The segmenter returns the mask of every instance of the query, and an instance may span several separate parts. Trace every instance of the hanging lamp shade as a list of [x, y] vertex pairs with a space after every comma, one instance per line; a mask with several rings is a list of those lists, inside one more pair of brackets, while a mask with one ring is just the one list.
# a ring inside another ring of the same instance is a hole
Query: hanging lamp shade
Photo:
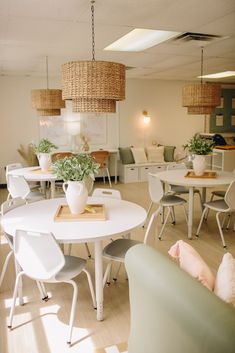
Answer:
[[95, 61], [95, 41], [94, 18], [94, 5], [95, 1], [91, 0], [92, 40], [92, 61], [74, 61], [66, 63], [62, 65], [62, 98], [66, 100], [72, 100], [72, 111], [75, 112], [116, 113], [116, 101], [120, 101], [125, 99], [125, 65], [119, 63], [104, 61]]
[[36, 109], [39, 116], [59, 116], [61, 113], [60, 109], [65, 107], [65, 102], [62, 98], [62, 90], [56, 89], [36, 89], [31, 91], [31, 99], [32, 107]]
[[69, 62], [62, 65], [62, 98], [66, 100], [72, 100], [72, 108], [73, 112], [116, 112], [116, 102], [125, 99], [125, 65], [113, 62], [99, 61], [75, 61], [73, 62]]
[[190, 84], [183, 87], [182, 94], [182, 105], [188, 108], [188, 114], [211, 114], [214, 110], [216, 106], [220, 105], [221, 99], [221, 87], [219, 84], [211, 83], [203, 83], [203, 46], [201, 49], [201, 80], [200, 84]]
[[183, 87], [182, 96], [182, 105], [188, 108], [188, 114], [211, 114], [216, 106], [220, 105], [221, 99], [221, 87], [219, 84], [207, 83], [201, 83], [199, 84], [193, 84], [187, 85]]

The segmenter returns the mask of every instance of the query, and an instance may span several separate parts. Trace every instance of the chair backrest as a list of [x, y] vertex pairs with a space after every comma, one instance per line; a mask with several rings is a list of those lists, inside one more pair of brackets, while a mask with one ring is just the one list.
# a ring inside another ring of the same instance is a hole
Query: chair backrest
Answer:
[[233, 211], [235, 210], [235, 180], [231, 182], [226, 192], [224, 199], [227, 204], [228, 205], [230, 210]]
[[163, 187], [161, 182], [157, 175], [149, 173], [148, 176], [148, 186], [150, 197], [152, 202], [157, 203], [160, 201], [164, 194]]
[[53, 162], [58, 159], [64, 159], [66, 157], [70, 157], [74, 155], [72, 152], [55, 152], [57, 153], [53, 153], [51, 156], [51, 161]]
[[93, 191], [92, 196], [97, 197], [104, 197], [116, 199], [121, 199], [121, 194], [119, 190], [111, 189], [99, 188], [97, 188]]
[[186, 163], [173, 163], [175, 164], [170, 164], [167, 166], [167, 170], [182, 169], [187, 169], [187, 168], [185, 164]]
[[[10, 199], [2, 203], [1, 208], [1, 214], [4, 215], [11, 210], [15, 208], [23, 205], [26, 204], [26, 201], [20, 197], [15, 198], [11, 199]], [[13, 237], [5, 232], [4, 231], [4, 235], [11, 249], [13, 249]]]
[[11, 163], [13, 164], [8, 164], [6, 167], [6, 174], [11, 171], [14, 170], [18, 169], [23, 168], [23, 165], [20, 163]]
[[106, 168], [107, 166], [107, 160], [109, 156], [109, 152], [104, 150], [100, 150], [102, 151], [94, 151], [89, 154], [94, 158], [96, 162], [100, 164], [100, 168]]
[[94, 180], [89, 176], [87, 176], [83, 179], [85, 180], [83, 180], [88, 192], [88, 195], [90, 195], [93, 189], [94, 184]]
[[155, 242], [156, 236], [157, 221], [157, 217], [159, 213], [159, 210], [158, 210], [153, 213], [152, 214], [150, 219], [148, 223], [144, 238], [144, 244], [146, 244], [150, 246], [153, 246]]
[[17, 261], [25, 273], [27, 275], [32, 278], [40, 280], [53, 280], [55, 276], [61, 269], [64, 266], [65, 262], [64, 256], [52, 233], [45, 233], [30, 231], [21, 230], [17, 230], [14, 239], [14, 250]]
[[6, 201], [2, 203], [1, 208], [1, 214], [3, 215], [10, 211], [11, 210], [15, 208], [23, 205], [27, 203], [26, 202], [23, 198], [19, 197], [17, 197]]
[[23, 176], [18, 176], [8, 175], [8, 183], [7, 187], [10, 194], [12, 198], [21, 197], [25, 199], [30, 192], [30, 188], [27, 182]]
[[190, 353], [202, 352], [207, 353], [234, 353], [235, 341], [235, 316], [234, 309], [211, 292], [200, 283], [183, 271], [165, 255], [146, 245], [141, 244], [132, 247], [126, 254], [125, 263], [129, 281], [129, 290], [131, 317], [131, 326], [128, 347], [128, 353], [166, 353], [170, 352], [179, 353], [185, 352]]

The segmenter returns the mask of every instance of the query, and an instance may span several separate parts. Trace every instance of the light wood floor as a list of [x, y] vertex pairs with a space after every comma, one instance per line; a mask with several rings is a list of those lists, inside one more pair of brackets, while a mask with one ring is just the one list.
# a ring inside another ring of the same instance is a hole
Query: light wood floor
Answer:
[[[81, 352], [86, 353], [93, 352], [93, 349], [121, 342], [126, 342], [128, 338], [129, 323], [128, 282], [122, 267], [117, 283], [112, 283], [110, 287], [105, 288], [104, 295], [105, 302], [104, 313], [104, 321], [96, 322], [96, 312], [93, 310], [85, 275], [81, 274], [77, 279], [79, 286], [79, 295], [73, 339], [74, 344], [70, 349], [65, 346], [70, 309], [72, 291], [69, 285], [65, 284], [47, 285], [47, 289], [52, 297], [47, 303], [41, 301], [35, 282], [25, 278], [24, 283], [24, 296], [27, 304], [21, 307], [17, 306], [13, 322], [15, 329], [9, 332], [7, 328], [7, 321], [15, 277], [13, 263], [12, 261], [1, 289], [0, 298], [0, 353], [48, 353]], [[207, 223], [203, 225], [199, 239], [187, 240], [187, 229], [182, 211], [179, 207], [176, 211], [177, 226], [167, 225], [161, 242], [156, 239], [155, 248], [167, 256], [167, 251], [176, 240], [182, 239], [192, 244], [206, 261], [215, 274], [224, 252], [216, 224], [214, 214], [210, 213]], [[132, 184], [119, 184], [114, 186], [121, 191], [123, 199], [129, 200], [138, 203], [147, 209], [150, 202], [146, 183], [134, 183]], [[225, 239], [229, 250], [235, 257], [235, 232], [231, 229], [225, 233]], [[8, 247], [2, 238], [0, 249], [0, 269], [8, 251]], [[72, 255], [86, 256], [84, 245], [75, 245], [72, 249]], [[199, 201], [195, 194], [195, 214], [194, 233], [200, 217]], [[132, 233], [132, 237], [143, 241], [144, 229], [141, 228]], [[94, 278], [94, 260], [90, 259], [87, 264]], [[5, 190], [0, 190], [0, 203], [5, 200], [6, 194]], [[93, 252], [92, 244], [90, 244], [91, 251]]]

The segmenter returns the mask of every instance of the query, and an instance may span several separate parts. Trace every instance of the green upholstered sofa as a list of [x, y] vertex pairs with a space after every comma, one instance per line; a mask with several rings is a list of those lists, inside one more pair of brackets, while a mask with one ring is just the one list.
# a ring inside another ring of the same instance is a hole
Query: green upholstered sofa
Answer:
[[131, 328], [128, 346], [128, 353], [235, 353], [235, 309], [224, 302], [202, 285], [183, 271], [172, 261], [152, 248], [141, 244], [130, 249], [126, 256], [125, 262], [129, 280], [131, 315]]

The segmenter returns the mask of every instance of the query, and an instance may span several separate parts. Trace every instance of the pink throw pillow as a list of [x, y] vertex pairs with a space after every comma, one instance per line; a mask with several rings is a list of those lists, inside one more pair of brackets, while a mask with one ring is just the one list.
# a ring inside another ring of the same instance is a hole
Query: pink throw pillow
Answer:
[[198, 253], [192, 246], [181, 240], [179, 240], [172, 246], [168, 252], [171, 257], [179, 259], [180, 267], [182, 269], [189, 273], [190, 275], [198, 280], [205, 286], [210, 290], [213, 291], [215, 283], [215, 279], [210, 269], [205, 262]]

